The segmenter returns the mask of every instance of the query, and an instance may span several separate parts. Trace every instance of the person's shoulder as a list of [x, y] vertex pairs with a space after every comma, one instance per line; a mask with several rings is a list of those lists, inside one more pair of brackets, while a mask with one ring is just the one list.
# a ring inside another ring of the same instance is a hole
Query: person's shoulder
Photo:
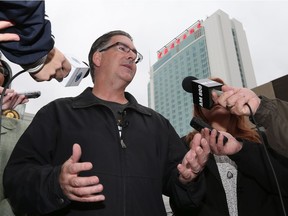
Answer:
[[75, 102], [75, 101], [84, 100], [84, 101], [89, 100], [92, 94], [91, 91], [93, 90], [89, 87], [87, 88], [81, 93], [79, 95], [66, 97], [59, 98], [54, 100], [49, 103], [51, 105], [62, 105], [62, 106], [71, 104]]
[[51, 103], [60, 104], [65, 104], [73, 101], [76, 97], [61, 97], [63, 98], [58, 98], [51, 102]]
[[164, 120], [164, 119], [167, 120], [163, 115], [151, 108], [138, 103], [136, 99], [135, 99], [133, 95], [128, 92], [125, 92], [125, 95], [129, 102], [130, 102], [131, 106], [135, 108], [140, 112], [147, 115]]
[[149, 107], [144, 106], [139, 104], [139, 108], [140, 107], [144, 110], [146, 110], [144, 111], [152, 117], [152, 118], [160, 120], [160, 121], [169, 122], [169, 120], [164, 116], [160, 113], [156, 111]]
[[138, 105], [138, 109], [142, 110], [143, 111], [144, 111], [150, 115], [162, 116], [163, 117], [161, 114], [149, 107], [139, 104]]
[[66, 109], [67, 107], [71, 107], [72, 102], [74, 97], [62, 97], [64, 98], [59, 98], [49, 102], [41, 108], [39, 110], [37, 113], [38, 115], [42, 113], [42, 114], [46, 113], [45, 114], [53, 112], [57, 112], [57, 110]]

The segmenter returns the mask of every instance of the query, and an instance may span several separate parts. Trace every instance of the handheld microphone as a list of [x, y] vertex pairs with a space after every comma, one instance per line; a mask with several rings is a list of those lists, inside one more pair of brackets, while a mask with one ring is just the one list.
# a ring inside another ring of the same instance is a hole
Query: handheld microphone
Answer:
[[22, 95], [26, 95], [24, 96], [28, 99], [37, 98], [41, 96], [41, 92], [39, 91], [32, 91], [30, 92], [22, 92], [17, 94]]
[[185, 91], [193, 94], [193, 103], [198, 105], [207, 109], [211, 109], [213, 105], [212, 95], [212, 91], [216, 91], [218, 95], [222, 93], [221, 88], [223, 84], [209, 79], [196, 79], [198, 78], [191, 76], [187, 76], [189, 77], [184, 78], [182, 82], [182, 86]]
[[84, 62], [79, 60], [73, 56], [71, 55], [66, 54], [65, 56], [69, 61], [71, 65], [71, 70], [67, 77], [66, 77], [60, 82], [63, 86], [67, 87], [72, 86], [78, 86], [83, 78], [85, 78], [89, 73], [89, 66]]

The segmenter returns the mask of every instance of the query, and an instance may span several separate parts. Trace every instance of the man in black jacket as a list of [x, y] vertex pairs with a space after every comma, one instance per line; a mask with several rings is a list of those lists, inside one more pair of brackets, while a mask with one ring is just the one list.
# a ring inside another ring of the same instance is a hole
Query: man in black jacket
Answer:
[[37, 113], [29, 127], [16, 145], [4, 173], [4, 188], [7, 196], [14, 210], [20, 213], [35, 214], [71, 215], [134, 216], [166, 216], [162, 194], [171, 197], [176, 205], [184, 208], [196, 206], [204, 192], [202, 177], [197, 175], [202, 169], [208, 159], [209, 151], [208, 143], [200, 136], [196, 136], [194, 141], [202, 144], [198, 148], [187, 151], [176, 132], [167, 119], [151, 109], [138, 104], [135, 98], [125, 90], [134, 77], [136, 70], [136, 64], [142, 60], [142, 56], [136, 49], [130, 35], [122, 31], [112, 31], [103, 35], [94, 42], [89, 53], [89, 61], [91, 74], [94, 84], [93, 88], [87, 88], [83, 93], [76, 97], [59, 99], [48, 104]]
[[53, 78], [60, 81], [66, 76], [67, 76], [71, 69], [71, 65], [64, 55], [54, 45], [54, 40], [51, 34], [51, 22], [45, 18], [45, 1], [10, 1], [0, 0], [0, 50], [8, 60], [17, 64], [18, 64], [28, 71], [35, 81], [47, 81]]

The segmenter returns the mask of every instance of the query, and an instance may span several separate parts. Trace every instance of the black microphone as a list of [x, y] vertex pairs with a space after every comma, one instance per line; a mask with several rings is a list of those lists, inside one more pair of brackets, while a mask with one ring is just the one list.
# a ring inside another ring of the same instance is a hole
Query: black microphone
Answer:
[[213, 105], [212, 95], [212, 91], [216, 91], [218, 95], [222, 93], [221, 88], [224, 84], [205, 78], [207, 79], [196, 79], [198, 78], [191, 76], [187, 76], [189, 77], [184, 78], [182, 82], [182, 86], [185, 91], [193, 94], [193, 103], [198, 105], [207, 109], [211, 109]]

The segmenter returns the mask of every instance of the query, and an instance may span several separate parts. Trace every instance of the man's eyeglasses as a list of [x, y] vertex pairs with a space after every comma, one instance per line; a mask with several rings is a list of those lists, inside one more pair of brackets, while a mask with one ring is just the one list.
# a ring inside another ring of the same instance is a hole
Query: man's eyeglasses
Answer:
[[102, 52], [107, 50], [113, 47], [117, 47], [118, 50], [122, 52], [129, 53], [131, 50], [136, 56], [136, 58], [134, 60], [135, 64], [136, 64], [142, 61], [143, 60], [143, 56], [138, 52], [136, 51], [138, 50], [132, 49], [125, 44], [121, 42], [117, 42], [105, 48], [99, 50], [99, 52]]

